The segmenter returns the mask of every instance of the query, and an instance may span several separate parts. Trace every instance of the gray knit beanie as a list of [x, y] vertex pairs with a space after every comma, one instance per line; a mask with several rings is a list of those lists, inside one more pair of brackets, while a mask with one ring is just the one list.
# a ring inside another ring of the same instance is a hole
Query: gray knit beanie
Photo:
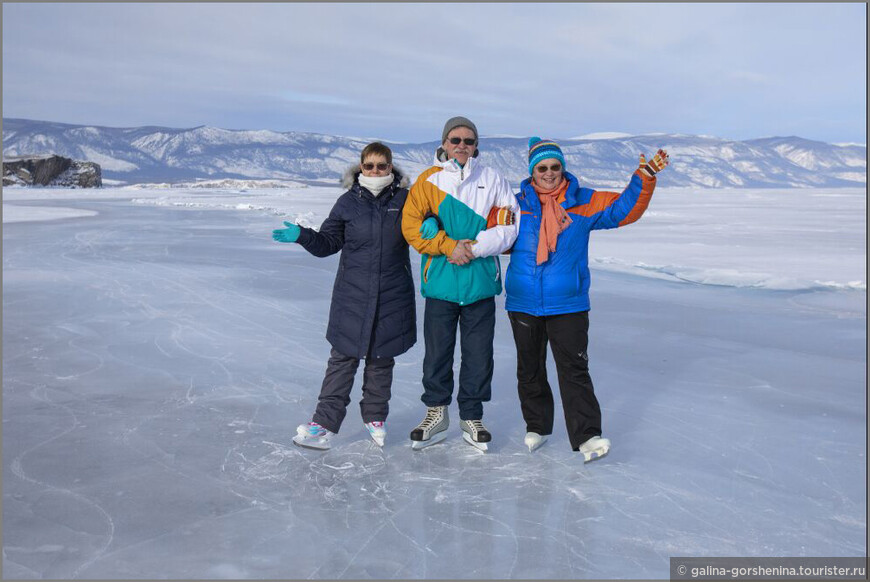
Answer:
[[446, 140], [449, 132], [458, 127], [467, 127], [473, 131], [476, 140], [480, 140], [477, 129], [473, 122], [466, 118], [461, 116], [457, 116], [450, 119], [445, 123], [442, 135], [442, 143]]

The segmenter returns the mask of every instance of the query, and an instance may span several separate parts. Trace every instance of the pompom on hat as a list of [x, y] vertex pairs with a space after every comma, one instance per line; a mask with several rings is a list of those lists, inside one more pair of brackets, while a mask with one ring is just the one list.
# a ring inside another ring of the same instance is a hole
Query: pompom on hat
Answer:
[[566, 167], [565, 159], [559, 146], [554, 140], [544, 140], [538, 136], [534, 136], [529, 139], [528, 145], [529, 149], [529, 174], [532, 175], [535, 167], [540, 161], [552, 158], [560, 161], [564, 170]]

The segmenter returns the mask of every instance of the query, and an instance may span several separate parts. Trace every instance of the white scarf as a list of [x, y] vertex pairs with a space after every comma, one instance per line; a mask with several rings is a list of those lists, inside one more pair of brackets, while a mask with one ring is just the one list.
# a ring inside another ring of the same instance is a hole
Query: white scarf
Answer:
[[360, 185], [366, 188], [376, 197], [388, 186], [394, 181], [394, 177], [392, 173], [386, 176], [378, 177], [368, 177], [360, 173], [358, 180]]

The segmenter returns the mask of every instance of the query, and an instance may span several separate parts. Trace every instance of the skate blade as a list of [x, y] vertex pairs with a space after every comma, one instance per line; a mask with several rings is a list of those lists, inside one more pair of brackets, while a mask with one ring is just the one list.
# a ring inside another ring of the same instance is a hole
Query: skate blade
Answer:
[[376, 444], [380, 447], [384, 447], [385, 442], [385, 438], [383, 437], [378, 438], [373, 435], [370, 435], [373, 442]]
[[317, 450], [327, 450], [331, 447], [329, 443], [320, 441], [321, 440], [308, 439], [300, 435], [296, 435], [292, 440], [296, 445], [301, 447], [306, 448]]
[[432, 436], [429, 440], [423, 441], [412, 441], [412, 450], [419, 450], [438, 443], [443, 441], [447, 437], [446, 431], [444, 431]]
[[483, 452], [487, 452], [488, 448], [487, 443], [482, 443], [474, 441], [468, 433], [463, 432], [463, 438], [466, 442], [470, 444], [479, 450]]
[[528, 446], [530, 454], [532, 452], [533, 452], [542, 446], [548, 439], [545, 437], [532, 444], [526, 443], [524, 443]]
[[590, 451], [582, 452], [584, 459], [584, 463], [599, 459], [607, 455], [609, 451], [609, 447], [601, 447]]

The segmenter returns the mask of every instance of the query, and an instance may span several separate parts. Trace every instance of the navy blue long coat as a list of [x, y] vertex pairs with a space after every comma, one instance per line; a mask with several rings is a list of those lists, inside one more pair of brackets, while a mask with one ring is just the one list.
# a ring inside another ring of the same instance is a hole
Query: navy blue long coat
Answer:
[[394, 167], [394, 181], [376, 197], [357, 182], [360, 172], [357, 166], [356, 171], [348, 170], [342, 186], [350, 188], [337, 201], [319, 231], [302, 227], [297, 242], [314, 256], [325, 257], [341, 251], [339, 266], [333, 289], [327, 337], [333, 348], [344, 355], [359, 358], [376, 358], [393, 357], [408, 351], [416, 342], [416, 311], [414, 285], [410, 267], [409, 249], [401, 230], [402, 211], [408, 194], [407, 179]]

